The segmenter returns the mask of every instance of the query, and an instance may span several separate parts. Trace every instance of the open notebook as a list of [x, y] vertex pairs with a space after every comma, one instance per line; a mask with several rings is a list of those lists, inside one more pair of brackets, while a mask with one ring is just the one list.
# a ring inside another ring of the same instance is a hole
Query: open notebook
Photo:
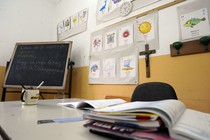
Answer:
[[59, 103], [56, 105], [60, 105], [62, 106], [71, 108], [84, 109], [91, 109], [89, 108], [95, 109], [104, 108], [106, 107], [115, 105], [125, 103], [126, 101], [122, 99], [106, 99], [104, 100], [86, 100], [77, 102], [73, 102]]

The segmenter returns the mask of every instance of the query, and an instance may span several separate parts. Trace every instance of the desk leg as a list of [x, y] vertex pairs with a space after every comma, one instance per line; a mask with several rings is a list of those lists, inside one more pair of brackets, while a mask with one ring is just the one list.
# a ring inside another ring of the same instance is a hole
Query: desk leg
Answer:
[[72, 77], [73, 65], [76, 64], [72, 61], [70, 61], [69, 66], [69, 89], [68, 98], [71, 98], [71, 90], [72, 86], [71, 88], [72, 84]]
[[3, 101], [5, 101], [6, 93], [6, 88], [3, 88], [2, 92], [2, 96], [1, 101], [5, 102]]
[[41, 92], [40, 94], [41, 97], [44, 101], [44, 98]]

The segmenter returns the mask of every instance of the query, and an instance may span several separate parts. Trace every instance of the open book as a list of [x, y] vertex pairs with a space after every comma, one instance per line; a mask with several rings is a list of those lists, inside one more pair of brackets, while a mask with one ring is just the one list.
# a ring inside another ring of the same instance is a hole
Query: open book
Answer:
[[97, 109], [95, 109], [95, 112], [99, 114], [102, 113], [113, 113], [113, 114], [117, 112], [125, 113], [138, 112], [145, 112], [157, 114], [162, 119], [169, 131], [170, 136], [175, 139], [190, 140], [188, 139], [203, 140], [209, 140], [210, 138], [210, 114], [205, 113], [197, 111], [190, 109], [186, 109], [186, 107], [181, 101], [177, 100], [161, 100], [163, 101], [143, 102], [130, 102], [105, 108]]
[[115, 105], [125, 103], [126, 101], [122, 99], [107, 99], [103, 100], [88, 100], [76, 102], [72, 102], [60, 103], [56, 104], [59, 105], [66, 107], [81, 109], [88, 109], [93, 108], [95, 109], [104, 108], [106, 107]]

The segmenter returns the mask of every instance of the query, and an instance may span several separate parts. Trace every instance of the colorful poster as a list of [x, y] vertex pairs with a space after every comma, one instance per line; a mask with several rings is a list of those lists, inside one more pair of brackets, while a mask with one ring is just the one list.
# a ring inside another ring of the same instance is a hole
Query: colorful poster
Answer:
[[89, 69], [90, 74], [90, 78], [99, 78], [100, 74], [100, 61], [92, 61], [90, 65], [90, 71]]
[[93, 36], [91, 48], [92, 53], [96, 52], [100, 52], [102, 49], [102, 35], [98, 35], [94, 37]]
[[78, 12], [76, 15], [75, 13], [72, 17], [71, 15], [71, 28], [75, 28], [74, 27], [78, 26], [78, 21], [79, 23], [78, 18]]
[[[158, 7], [155, 6], [157, 2], [157, 6], [160, 7], [166, 5], [168, 4], [166, 3], [171, 3], [172, 0], [168, 0], [168, 2], [164, 0], [97, 0], [97, 4], [96, 17], [98, 23], [103, 22], [105, 22], [118, 17], [120, 16], [120, 11], [119, 13], [120, 5], [121, 7], [124, 2], [131, 2], [133, 6], [131, 6], [131, 12], [142, 8], [147, 10], [144, 12], [148, 12], [154, 10], [153, 8]], [[128, 10], [128, 5], [125, 4], [125, 7], [123, 8], [125, 11]]]
[[153, 18], [148, 18], [146, 19], [140, 18], [137, 20], [138, 36], [137, 41], [141, 42], [146, 41], [153, 40], [155, 37], [155, 17], [151, 17]]
[[116, 33], [118, 31], [115, 30], [113, 31], [111, 31], [105, 34], [105, 50], [109, 49], [114, 48], [117, 46]]
[[202, 8], [204, 9], [197, 10], [186, 14], [180, 15], [180, 20], [181, 34], [182, 40], [190, 39], [203, 36], [208, 35], [210, 34], [210, 28], [208, 16], [208, 12], [207, 8]]
[[58, 34], [62, 34], [60, 33], [64, 32], [64, 22], [63, 21], [59, 23], [58, 22], [57, 28]]
[[87, 9], [80, 12], [79, 13], [79, 24], [81, 24], [87, 22], [87, 18], [88, 14], [87, 10]]
[[115, 76], [116, 70], [115, 72], [116, 64], [116, 59], [114, 58], [110, 59], [104, 59], [103, 62], [103, 77], [106, 78], [114, 78]]
[[121, 58], [120, 69], [120, 77], [132, 77], [136, 76], [136, 62], [137, 64], [134, 54], [133, 56], [129, 56], [123, 57]]
[[70, 27], [71, 20], [70, 22], [70, 18], [66, 18], [64, 21], [64, 27], [65, 31], [69, 30], [71, 26]]
[[103, 17], [104, 15], [108, 14], [109, 10], [108, 6], [110, 2], [110, 0], [98, 0], [97, 8], [98, 6], [97, 11], [97, 13], [99, 17]]
[[119, 30], [119, 36], [118, 34], [119, 40], [119, 46], [123, 46], [126, 45], [134, 43], [133, 42], [133, 24], [129, 25], [128, 25], [124, 27], [121, 27]]

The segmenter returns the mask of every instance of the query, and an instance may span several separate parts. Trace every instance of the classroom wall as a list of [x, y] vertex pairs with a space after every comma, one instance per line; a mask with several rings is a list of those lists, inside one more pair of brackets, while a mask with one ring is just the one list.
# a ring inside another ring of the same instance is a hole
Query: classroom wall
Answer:
[[[205, 53], [201, 54], [190, 55], [177, 57], [172, 57], [169, 55], [156, 56], [151, 58], [151, 78], [146, 78], [145, 62], [143, 58], [139, 59], [139, 79], [140, 83], [148, 82], [153, 81], [158, 81], [165, 82], [171, 84], [174, 88], [177, 94], [178, 98], [186, 104], [188, 108], [196, 109], [197, 110], [210, 113], [210, 67], [210, 53]], [[106, 95], [131, 97], [131, 96], [136, 85], [88, 85], [88, 66], [83, 67], [73, 68], [72, 98], [97, 99], [104, 99]], [[8, 93], [6, 97], [6, 101], [16, 100], [20, 100], [20, 93], [15, 94], [13, 93]], [[3, 75], [5, 68], [0, 66], [0, 85], [3, 81]], [[44, 96], [47, 98], [54, 98], [54, 95]], [[0, 95], [2, 93], [1, 88]]]
[[[118, 17], [108, 21], [97, 24], [96, 16], [97, 0], [77, 0], [77, 2], [76, 2], [69, 0], [62, 0], [61, 2], [56, 5], [53, 26], [54, 26], [53, 31], [53, 38], [57, 39], [57, 29], [54, 27], [58, 26], [56, 25], [66, 18], [86, 8], [90, 9], [89, 10], [88, 19], [87, 31], [77, 34], [79, 35], [72, 36], [64, 40], [69, 41], [67, 40], [73, 41], [73, 45], [71, 59], [75, 62], [76, 62], [74, 67], [80, 67], [87, 66], [89, 65], [90, 37], [91, 33], [103, 29], [103, 28], [112, 26], [114, 24], [136, 16], [150, 9], [152, 7], [146, 8], [148, 7], [144, 7], [133, 12], [128, 15], [129, 16], [123, 17]], [[181, 3], [159, 11], [159, 39], [160, 49], [158, 49], [156, 54], [154, 56], [164, 55], [165, 54], [169, 54], [170, 50], [168, 46], [169, 44], [174, 42], [175, 41], [179, 40], [178, 22], [177, 17], [176, 7], [184, 4], [189, 3], [189, 0], [185, 2]], [[172, 1], [170, 0], [163, 0], [166, 1]], [[190, 2], [191, 2], [195, 0], [190, 0]], [[141, 59], [144, 56], [140, 56]]]
[[[177, 94], [178, 98], [186, 104], [188, 108], [194, 109], [210, 113], [210, 57], [210, 53], [202, 53], [204, 54], [188, 55], [189, 56], [172, 57], [169, 55], [164, 55], [153, 57], [151, 59], [151, 77], [146, 79], [145, 61], [142, 57], [139, 62], [139, 79], [140, 83], [148, 82], [153, 81], [159, 81], [168, 83], [173, 86]], [[120, 96], [131, 97], [134, 89], [137, 85], [88, 85], [88, 67], [81, 67], [73, 69], [72, 97], [76, 98], [99, 99], [104, 99], [106, 95]]]
[[[176, 7], [193, 1], [195, 0], [190, 0], [159, 11], [159, 41], [160, 47], [155, 54], [151, 55], [150, 63], [151, 67], [151, 78], [146, 78], [144, 56], [139, 57], [139, 82], [141, 83], [151, 81], [160, 81], [169, 83], [174, 87], [180, 100], [181, 100], [190, 108], [210, 113], [210, 65], [208, 65], [210, 60], [210, 53], [206, 53], [176, 57], [171, 57], [169, 45], [175, 41], [179, 40], [178, 22], [177, 18]], [[90, 40], [90, 34], [95, 31], [96, 31], [120, 21], [126, 19], [121, 17], [96, 26], [96, 4], [97, 0], [77, 0], [77, 2], [69, 0], [63, 0], [56, 5], [50, 3], [44, 2], [48, 8], [49, 12], [46, 17], [39, 13], [36, 14], [45, 17], [48, 24], [51, 20], [52, 22], [47, 26], [41, 26], [42, 18], [35, 20], [40, 24], [34, 23], [30, 23], [34, 28], [38, 30], [40, 26], [45, 29], [33, 35], [29, 37], [27, 36], [22, 36], [20, 40], [28, 41], [39, 40], [37, 41], [49, 40], [53, 41], [57, 39], [57, 25], [60, 21], [77, 12], [88, 7], [89, 8], [88, 23], [87, 31], [66, 39], [67, 40], [73, 41], [72, 55], [71, 59], [76, 63], [73, 70], [72, 95], [73, 98], [98, 99], [104, 99], [106, 95], [123, 96], [130, 97], [136, 85], [88, 85], [89, 48]], [[5, 37], [6, 42], [0, 41], [0, 62], [0, 85], [3, 81], [6, 60], [10, 58], [14, 43], [19, 40], [19, 34], [14, 34], [14, 38], [10, 45], [9, 36]], [[7, 100], [19, 100], [19, 94], [8, 94]], [[18, 26], [11, 28], [19, 32], [23, 29]], [[128, 16], [132, 17], [140, 11], [135, 11]], [[12, 20], [14, 12], [12, 9], [12, 13], [8, 12]], [[32, 2], [37, 6], [41, 0]], [[2, 48], [2, 44], [4, 46], [5, 43], [8, 49]], [[27, 7], [24, 11], [30, 11]], [[12, 34], [12, 30], [9, 30], [10, 34]], [[10, 25], [9, 19], [4, 22], [9, 22]], [[26, 34], [30, 32], [29, 28], [28, 30]], [[48, 96], [48, 98], [53, 98], [52, 96]], [[6, 8], [5, 4], [2, 8]], [[2, 56], [6, 55], [6, 59]], [[0, 11], [0, 16], [1, 15], [2, 11]], [[3, 18], [6, 18], [5, 14]], [[0, 29], [2, 24], [0, 23]], [[23, 25], [27, 25], [25, 22]], [[27, 3], [29, 2], [22, 0]]]
[[[172, 85], [175, 89], [180, 100], [182, 100], [187, 106], [187, 107], [210, 113], [210, 86], [208, 86], [210, 82], [209, 78], [210, 66], [208, 65], [209, 61], [210, 53], [184, 56], [180, 57], [170, 57], [170, 49], [169, 45], [178, 40], [179, 40], [179, 36], [178, 19], [176, 8], [179, 6], [195, 1], [193, 0], [189, 0], [181, 3], [159, 11], [159, 41], [160, 47], [155, 54], [151, 55], [151, 78], [146, 78], [144, 56], [140, 56], [139, 67], [139, 82], [141, 83], [151, 81], [159, 81], [166, 82]], [[88, 85], [88, 79], [89, 51], [90, 47], [88, 47], [90, 43], [90, 34], [95, 31], [99, 30], [103, 28], [124, 20], [135, 15], [139, 14], [142, 10], [138, 10], [130, 14], [128, 17], [124, 18], [120, 17], [104, 23], [100, 24], [96, 24], [96, 4], [97, 0], [92, 0], [86, 1], [78, 0], [71, 9], [67, 9], [68, 5], [72, 5], [72, 1], [64, 0], [56, 6], [56, 12], [55, 21], [58, 21], [55, 24], [69, 16], [73, 12], [77, 12], [84, 8], [89, 7], [88, 25], [87, 31], [67, 39], [73, 41], [72, 60], [76, 63], [74, 67], [73, 74], [72, 93], [72, 97], [80, 98], [95, 99], [104, 99], [106, 95], [121, 96], [125, 96], [130, 97], [136, 85]], [[143, 9], [143, 11], [147, 9]]]

